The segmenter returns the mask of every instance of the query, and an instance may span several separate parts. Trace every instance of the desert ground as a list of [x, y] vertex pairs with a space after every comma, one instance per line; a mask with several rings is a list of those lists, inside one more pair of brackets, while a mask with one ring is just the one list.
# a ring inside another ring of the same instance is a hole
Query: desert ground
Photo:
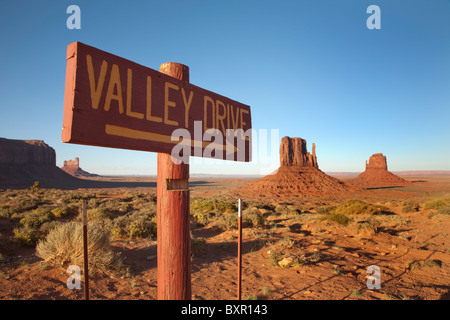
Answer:
[[[259, 197], [257, 193], [243, 198], [244, 208], [242, 291], [242, 299], [281, 300], [437, 300], [450, 298], [450, 176], [408, 177], [412, 184], [398, 187], [368, 188], [350, 197], [278, 197]], [[48, 189], [37, 186], [19, 190], [9, 189], [0, 190], [0, 300], [82, 300], [84, 296], [83, 286], [79, 289], [67, 289], [67, 266], [78, 262], [44, 257], [35, 247], [45, 242], [53, 230], [71, 221], [80, 221], [80, 205], [82, 198], [88, 201], [88, 217], [92, 223], [96, 222], [107, 233], [108, 247], [121, 261], [107, 270], [90, 267], [90, 298], [94, 300], [157, 300], [156, 228], [153, 220], [156, 214], [156, 179], [136, 179], [127, 185], [129, 178], [104, 179], [111, 187], [68, 190]], [[191, 178], [192, 300], [236, 299], [237, 285], [237, 246], [236, 209], [238, 198], [235, 189], [250, 183], [251, 178]], [[367, 285], [367, 268], [373, 264], [380, 268], [380, 289], [369, 289]]]

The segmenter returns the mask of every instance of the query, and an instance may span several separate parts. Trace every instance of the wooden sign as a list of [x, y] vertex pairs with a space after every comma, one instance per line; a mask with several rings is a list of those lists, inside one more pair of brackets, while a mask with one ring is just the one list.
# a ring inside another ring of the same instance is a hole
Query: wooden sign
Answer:
[[249, 106], [146, 67], [79, 42], [68, 45], [62, 142], [98, 146], [157, 152], [185, 155], [206, 157], [237, 161], [251, 161], [251, 115]]

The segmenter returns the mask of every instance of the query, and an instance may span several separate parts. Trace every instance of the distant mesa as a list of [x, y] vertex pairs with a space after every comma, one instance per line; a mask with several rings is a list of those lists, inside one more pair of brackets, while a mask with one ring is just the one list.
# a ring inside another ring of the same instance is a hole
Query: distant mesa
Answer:
[[41, 140], [19, 140], [0, 138], [0, 188], [19, 188], [32, 186], [35, 181], [39, 181], [40, 185], [44, 187], [53, 187], [72, 184], [78, 180], [67, 174], [56, 166], [56, 153], [54, 149]]
[[357, 176], [356, 178], [349, 181], [350, 183], [363, 186], [397, 186], [411, 184], [411, 182], [401, 178], [388, 170], [386, 157], [381, 153], [375, 153], [370, 157], [368, 163], [366, 159], [366, 170]]
[[44, 141], [38, 140], [15, 140], [3, 138], [0, 138], [0, 165], [24, 166], [32, 164], [37, 165], [43, 165], [56, 166], [56, 155], [55, 150], [47, 145]]
[[64, 161], [64, 165], [61, 169], [67, 173], [73, 176], [78, 178], [89, 177], [96, 177], [100, 176], [96, 174], [92, 174], [81, 169], [79, 165], [79, 158], [77, 157], [73, 160], [68, 160]]
[[54, 149], [41, 140], [20, 140], [0, 138], [0, 189], [29, 189], [37, 180], [42, 188], [74, 189], [81, 188], [106, 188], [129, 187], [153, 187], [157, 184], [153, 182], [141, 181], [102, 181], [103, 176], [98, 179], [79, 179], [85, 177], [94, 177], [98, 175], [91, 174], [83, 170], [79, 166], [79, 159], [64, 161], [64, 170], [56, 165], [56, 153]]
[[312, 154], [307, 151], [306, 140], [299, 138], [291, 138], [286, 136], [282, 138], [280, 146], [280, 167], [273, 173], [251, 183], [239, 189], [238, 193], [255, 196], [264, 197], [294, 196], [298, 197], [315, 196], [335, 196], [339, 194], [353, 192], [361, 189], [345, 183], [337, 179], [326, 174], [319, 169], [317, 158], [315, 151], [315, 144], [312, 144]]

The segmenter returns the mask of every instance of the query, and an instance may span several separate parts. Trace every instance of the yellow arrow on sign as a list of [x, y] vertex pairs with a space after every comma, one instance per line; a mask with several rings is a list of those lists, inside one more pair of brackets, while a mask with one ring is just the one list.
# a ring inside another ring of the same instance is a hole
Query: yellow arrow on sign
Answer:
[[[190, 139], [183, 139], [180, 143], [180, 139], [176, 140], [171, 140], [178, 137], [173, 137], [169, 135], [160, 134], [123, 127], [109, 124], [106, 124], [105, 129], [106, 134], [135, 139], [152, 141], [165, 143], [176, 144], [180, 144], [184, 145], [193, 146], [195, 142], [200, 142], [203, 148], [209, 147], [221, 150], [227, 149], [222, 144], [218, 144], [214, 141], [215, 142], [202, 141], [198, 141]], [[233, 146], [235, 154], [238, 150], [237, 146]], [[227, 139], [225, 144], [230, 145]]]

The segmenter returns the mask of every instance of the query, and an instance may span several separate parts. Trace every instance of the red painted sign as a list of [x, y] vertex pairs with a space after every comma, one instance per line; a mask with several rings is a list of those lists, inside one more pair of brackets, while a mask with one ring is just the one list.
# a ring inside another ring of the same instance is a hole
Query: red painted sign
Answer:
[[189, 155], [239, 161], [251, 161], [251, 115], [249, 106], [138, 64], [79, 42], [69, 44], [67, 51], [67, 60], [62, 141], [69, 143], [167, 153], [178, 155]]

